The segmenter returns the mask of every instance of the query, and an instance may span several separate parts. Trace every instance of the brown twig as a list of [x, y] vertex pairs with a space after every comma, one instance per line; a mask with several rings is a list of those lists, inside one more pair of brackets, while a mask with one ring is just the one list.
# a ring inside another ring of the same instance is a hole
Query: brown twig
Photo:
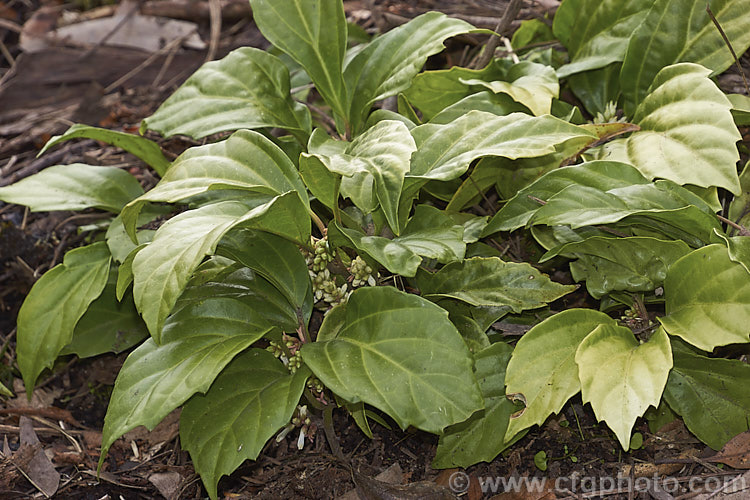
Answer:
[[479, 187], [474, 179], [470, 176], [468, 178], [471, 182], [474, 187], [485, 202], [492, 215], [496, 215], [496, 212], [490, 201], [487, 197], [484, 191]]
[[586, 145], [574, 154], [571, 156], [565, 159], [560, 163], [560, 167], [569, 166], [579, 159], [581, 155], [590, 149], [597, 147], [620, 135], [641, 130], [638, 125], [629, 123], [624, 125], [623, 128], [606, 134], [594, 141]]
[[739, 231], [739, 236], [750, 236], [750, 230], [741, 225], [730, 220], [722, 216], [717, 214], [716, 217], [722, 222]]
[[0, 52], [8, 62], [11, 66], [15, 64], [15, 60], [5, 44], [4, 44], [2, 40], [0, 40]]
[[113, 28], [92, 47], [82, 54], [79, 58], [79, 60], [86, 60], [91, 56], [102, 46], [106, 44], [108, 40], [118, 32], [123, 26], [129, 22], [139, 8], [140, 6], [140, 0], [130, 8], [122, 17]]
[[718, 30], [725, 43], [729, 49], [740, 74], [743, 80], [744, 85], [747, 93], [750, 95], [750, 88], [744, 72], [740, 64], [737, 56], [728, 38], [725, 33], [720, 24], [712, 12], [708, 3], [706, 5], [706, 11], [707, 13]]
[[119, 86], [123, 84], [142, 71], [152, 63], [156, 59], [184, 41], [187, 37], [192, 35], [193, 31], [180, 37], [174, 39], [158, 51], [153, 53], [145, 60], [135, 68], [124, 75], [108, 86], [104, 90], [104, 94], [107, 94], [111, 92]]
[[152, 87], [157, 88], [161, 82], [161, 81], [172, 62], [179, 48], [176, 44], [169, 52], [163, 63], [161, 68], [157, 75], [152, 83]]
[[55, 151], [48, 153], [32, 162], [28, 165], [5, 178], [0, 179], [0, 187], [11, 184], [40, 170], [56, 163], [64, 158], [72, 149], [81, 148], [86, 148], [95, 142], [92, 140], [85, 140], [74, 145], [72, 142], [69, 146], [65, 146]]
[[210, 20], [210, 35], [209, 48], [204, 62], [212, 61], [215, 57], [219, 44], [222, 25], [222, 8], [220, 0], [208, 0]]
[[21, 33], [23, 28], [22, 27], [22, 26], [12, 21], [6, 19], [0, 18], [0, 28], [8, 29], [9, 30], [17, 33]]
[[531, 195], [527, 195], [528, 198], [533, 201], [543, 206], [547, 204], [547, 201], [541, 199], [535, 196]]
[[0, 79], [0, 93], [1, 95], [5, 87], [6, 82], [12, 78], [16, 74], [19, 60], [25, 55], [21, 54], [16, 58], [15, 57], [14, 63], [10, 67], [3, 75]]
[[491, 36], [480, 55], [473, 66], [476, 69], [481, 69], [487, 66], [491, 61], [503, 35], [504, 35], [519, 12], [522, 5], [522, 0], [510, 0], [500, 21], [495, 28], [495, 33]]
[[311, 111], [319, 116], [321, 123], [330, 135], [335, 136], [339, 136], [336, 131], [336, 125], [335, 120], [326, 113], [321, 109], [313, 104], [295, 98], [294, 100], [308, 107]]

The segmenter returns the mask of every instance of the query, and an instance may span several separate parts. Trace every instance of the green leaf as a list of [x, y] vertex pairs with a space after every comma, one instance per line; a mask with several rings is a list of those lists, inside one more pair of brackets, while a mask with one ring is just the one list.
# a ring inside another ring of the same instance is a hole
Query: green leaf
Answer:
[[728, 237], [718, 231], [715, 231], [717, 237], [724, 241], [727, 247], [729, 257], [732, 261], [741, 264], [750, 274], [750, 238], [743, 236]]
[[306, 134], [311, 131], [311, 119], [309, 111], [304, 105], [294, 102], [290, 95], [289, 71], [277, 57], [255, 48], [243, 47], [231, 52], [223, 59], [206, 63], [200, 68], [158, 108], [156, 112], [141, 123], [141, 131], [154, 130], [167, 137], [179, 134], [198, 139], [219, 132], [248, 128], [278, 127]]
[[499, 231], [511, 231], [525, 226], [543, 205], [530, 197], [545, 201], [569, 186], [576, 185], [594, 188], [604, 191], [631, 186], [648, 182], [639, 171], [630, 165], [618, 162], [598, 161], [593, 161], [574, 166], [562, 168], [550, 171], [529, 186], [518, 192], [490, 221], [482, 234], [486, 236]]
[[568, 186], [547, 200], [546, 204], [536, 210], [529, 221], [528, 225], [543, 224], [550, 226], [567, 225], [573, 228], [618, 222], [636, 224], [652, 225], [664, 235], [676, 239], [685, 239], [688, 244], [703, 245], [713, 239], [713, 230], [719, 228], [718, 220], [712, 212], [710, 207], [699, 197], [670, 181], [661, 180], [647, 184], [638, 184], [603, 191], [598, 188], [575, 184]]
[[728, 94], [727, 97], [732, 105], [732, 114], [737, 126], [746, 126], [750, 125], [750, 97], [742, 94]]
[[506, 370], [505, 381], [508, 395], [525, 401], [526, 408], [520, 415], [512, 418], [505, 435], [507, 440], [522, 430], [535, 425], [541, 425], [551, 413], [559, 413], [567, 400], [581, 390], [575, 358], [576, 351], [583, 340], [599, 325], [616, 325], [615, 321], [604, 313], [589, 309], [568, 309], [549, 318], [535, 326], [519, 339]]
[[750, 227], [750, 161], [747, 162], [739, 177], [742, 191], [739, 195], [734, 196], [729, 206], [729, 211], [727, 217], [731, 220], [746, 227]]
[[416, 281], [424, 297], [448, 297], [463, 301], [474, 306], [508, 306], [516, 313], [529, 309], [540, 307], [569, 293], [578, 288], [573, 285], [561, 285], [553, 282], [547, 277], [526, 263], [507, 263], [498, 258], [471, 258], [460, 262], [450, 263], [435, 273], [419, 272]]
[[[544, 174], [550, 171], [564, 171], [558, 168], [567, 155], [574, 153], [564, 146], [558, 152], [543, 156], [531, 158], [521, 158], [513, 160], [501, 157], [485, 157], [478, 162], [467, 179], [462, 183], [460, 187], [452, 192], [452, 197], [446, 209], [451, 210], [456, 210], [478, 202], [483, 198], [480, 193], [484, 192], [494, 185], [495, 189], [502, 199], [509, 199], [516, 195], [518, 191], [538, 179]], [[534, 208], [539, 208], [539, 204], [528, 198]]]
[[[676, 420], [678, 416], [666, 402], [666, 396], [669, 389], [669, 378], [661, 401], [658, 407], [654, 408], [650, 408], [644, 413], [644, 417], [648, 422], [649, 431], [654, 434], [655, 434], [666, 425]], [[675, 347], [673, 343], [673, 355], [675, 366], [676, 364]], [[673, 370], [670, 374], [674, 373], [674, 366]]]
[[712, 351], [715, 347], [732, 343], [745, 343], [749, 341], [747, 325], [750, 324], [750, 276], [745, 268], [740, 264], [732, 261], [723, 245], [709, 245], [692, 252], [678, 261], [669, 268], [664, 284], [666, 303], [666, 316], [660, 317], [660, 321], [669, 334], [675, 335], [705, 351]]
[[446, 429], [445, 433], [441, 435], [432, 467], [436, 468], [467, 467], [481, 461], [490, 462], [500, 453], [523, 435], [519, 435], [507, 441], [505, 439], [505, 432], [509, 423], [511, 414], [518, 409], [505, 395], [505, 370], [513, 350], [509, 345], [498, 342], [475, 354], [475, 372], [484, 400], [484, 410], [476, 413], [467, 420]]
[[488, 222], [490, 216], [477, 216], [464, 212], [453, 212], [449, 214], [454, 221], [463, 225], [464, 227], [463, 241], [468, 244], [475, 243], [480, 239], [481, 234]]
[[[421, 111], [425, 120], [430, 121], [445, 109], [476, 93], [476, 89], [462, 81], [467, 80], [473, 80], [490, 81], [503, 78], [507, 70], [505, 60], [495, 59], [484, 68], [479, 70], [455, 66], [448, 69], [422, 72], [414, 78], [412, 84], [404, 93], [408, 100]], [[493, 95], [488, 92], [484, 92], [485, 95]], [[520, 111], [518, 108], [512, 111]]]
[[558, 255], [570, 255], [578, 259], [575, 264], [571, 263], [571, 271], [576, 281], [586, 281], [587, 289], [593, 297], [598, 299], [612, 291], [651, 291], [663, 283], [670, 265], [691, 251], [690, 247], [682, 241], [668, 241], [647, 237], [612, 238], [596, 236], [580, 241], [568, 243], [554, 248], [541, 257], [540, 263], [547, 261]]
[[486, 156], [499, 156], [508, 158], [535, 157], [556, 152], [555, 146], [571, 141], [582, 146], [597, 139], [595, 135], [581, 128], [551, 116], [532, 117], [518, 112], [507, 116], [499, 116], [479, 111], [471, 111], [462, 117], [445, 125], [426, 124], [411, 130], [419, 149], [412, 155], [411, 168], [408, 177], [425, 179], [450, 180], [464, 174], [474, 159]]
[[545, 450], [541, 450], [535, 454], [533, 460], [535, 465], [540, 471], [545, 472], [548, 468], [548, 458]]
[[308, 189], [318, 201], [330, 209], [334, 208], [337, 194], [336, 189], [336, 180], [338, 176], [329, 170], [321, 160], [317, 157], [303, 153], [299, 159], [299, 173]]
[[194, 270], [205, 256], [213, 253], [217, 244], [228, 230], [240, 224], [270, 231], [300, 242], [308, 242], [310, 235], [310, 220], [295, 191], [273, 198], [265, 203], [255, 206], [235, 201], [224, 201], [185, 212], [169, 220], [157, 231], [152, 242], [139, 252], [133, 262], [135, 302], [155, 340], [159, 343], [161, 327]]
[[90, 304], [88, 309], [75, 326], [71, 342], [62, 349], [60, 355], [76, 354], [81, 358], [90, 357], [109, 352], [120, 353], [139, 343], [148, 336], [148, 331], [137, 311], [131, 294], [120, 303], [116, 295], [117, 271], [111, 270], [109, 279], [100, 296]]
[[141, 424], [152, 430], [168, 414], [195, 393], [207, 391], [214, 379], [236, 355], [273, 329], [252, 302], [245, 302], [242, 297], [213, 296], [211, 286], [198, 290], [202, 300], [195, 300], [180, 309], [165, 324], [160, 346], [150, 338], [129, 355], [117, 377], [104, 422], [102, 452], [99, 464], [100, 469], [110, 445], [120, 436]]
[[[472, 315], [472, 309], [476, 309], [462, 302], [447, 299], [436, 302], [440, 307], [449, 312], [449, 318], [462, 336], [467, 346], [472, 353], [477, 353], [490, 346], [490, 342], [486, 332], [487, 329], [484, 324], [480, 324]], [[497, 313], [497, 318], [501, 317], [508, 312], [508, 308], [494, 308], [501, 311]]]
[[307, 265], [304, 257], [297, 246], [293, 243], [283, 238], [266, 232], [242, 229], [231, 231], [222, 239], [217, 250], [217, 254], [230, 258], [255, 271], [275, 286], [300, 313], [300, 317], [304, 316], [309, 318], [312, 307], [312, 286]]
[[134, 279], [132, 268], [133, 261], [138, 252], [148, 244], [146, 243], [133, 248], [132, 250], [122, 262], [118, 268], [118, 274], [116, 286], [116, 297], [118, 301], [122, 301], [126, 291], [128, 290]]
[[618, 101], [620, 93], [620, 87], [619, 78], [621, 67], [621, 63], [614, 63], [599, 69], [587, 71], [568, 76], [567, 79], [570, 89], [574, 94], [583, 104], [587, 111], [593, 116], [601, 113], [603, 115], [607, 109], [607, 105]]
[[568, 50], [571, 62], [557, 69], [558, 76], [562, 78], [585, 71], [602, 68], [614, 62], [618, 62], [624, 59], [629, 39], [648, 13], [653, 2], [648, 0], [632, 0], [624, 2], [620, 0], [565, 0], [560, 6], [555, 14], [553, 29], [555, 35]]
[[531, 44], [536, 43], [541, 43], [555, 40], [555, 36], [550, 27], [544, 22], [539, 19], [522, 20], [518, 29], [513, 34], [511, 41], [511, 45], [515, 51], [522, 49]]
[[54, 136], [46, 143], [37, 156], [41, 155], [51, 148], [65, 141], [76, 138], [90, 138], [116, 146], [138, 157], [151, 167], [162, 177], [171, 164], [164, 156], [158, 144], [146, 138], [132, 134], [79, 124], [74, 124], [62, 135]]
[[[647, 94], [652, 81], [661, 69], [671, 64], [682, 62], [696, 63], [710, 69], [712, 75], [719, 74], [730, 66], [734, 60], [723, 39], [708, 15], [705, 3], [692, 0], [656, 0], [641, 24], [634, 32], [628, 45], [621, 74], [621, 83], [625, 99], [625, 110], [628, 116]], [[747, 21], [747, 3], [742, 0], [716, 0], [711, 3], [711, 9], [737, 54], [742, 54], [750, 45], [750, 32]]]
[[153, 189], [129, 203], [123, 212], [123, 220], [126, 228], [132, 237], [136, 222], [136, 217], [146, 202], [176, 202], [211, 190], [238, 189], [273, 195], [295, 191], [306, 205], [308, 204], [307, 191], [294, 165], [279, 147], [262, 135], [254, 131], [242, 130], [233, 134], [227, 140], [212, 144], [190, 148], [177, 158], [167, 173]]
[[448, 313], [430, 302], [417, 296], [401, 292], [392, 287], [367, 287], [356, 290], [350, 297], [346, 309], [346, 323], [335, 338], [325, 341], [305, 344], [301, 350], [304, 361], [325, 386], [341, 397], [353, 403], [362, 401], [388, 413], [402, 429], [410, 425], [429, 432], [440, 433], [447, 426], [464, 420], [483, 406], [482, 397], [472, 370], [472, 358], [460, 335], [448, 318]]
[[[121, 263], [125, 261], [135, 248], [140, 245], [149, 243], [152, 239], [156, 231], [153, 229], [138, 229], [135, 234], [138, 244], [134, 243], [130, 236], [126, 230], [123, 221], [123, 215], [119, 214], [110, 223], [105, 235], [106, 241], [114, 260]], [[147, 225], [160, 217], [166, 216], [174, 210], [173, 207], [160, 205], [146, 205], [140, 212], [137, 217], [135, 227], [139, 228]]]
[[575, 360], [578, 366], [583, 403], [590, 402], [598, 420], [603, 421], [613, 430], [625, 451], [629, 450], [631, 430], [636, 420], [650, 406], [658, 407], [672, 364], [672, 353], [669, 338], [663, 328], [659, 328], [647, 342], [640, 344], [629, 328], [610, 324], [602, 324], [592, 331], [581, 343], [576, 351]]
[[357, 208], [367, 214], [375, 211], [379, 205], [374, 186], [374, 177], [364, 170], [355, 173], [350, 177], [343, 177], [330, 170], [331, 158], [336, 158], [345, 164], [348, 162], [346, 155], [347, 149], [351, 147], [352, 143], [345, 141], [335, 140], [324, 131], [318, 127], [311, 136], [308, 145], [308, 154], [303, 154], [300, 159], [300, 166], [305, 170], [301, 172], [306, 183], [315, 196], [320, 196], [321, 202], [330, 208], [334, 207], [337, 201], [336, 185], [340, 178], [339, 194], [352, 200]]
[[[357, 175], [359, 183], [365, 183], [362, 177], [371, 177], [377, 199], [385, 214], [391, 228], [396, 234], [400, 233], [398, 222], [398, 204], [405, 175], [409, 170], [409, 161], [412, 154], [416, 149], [416, 145], [405, 124], [399, 121], [387, 120], [379, 122], [354, 139], [342, 153], [330, 156], [320, 154], [316, 155], [330, 171], [343, 176], [353, 178]], [[358, 207], [364, 211], [366, 207]]]
[[465, 251], [464, 228], [461, 224], [457, 224], [449, 215], [439, 209], [426, 205], [418, 205], [414, 210], [414, 214], [401, 235], [391, 241], [396, 241], [418, 255], [436, 260], [441, 263], [447, 263], [463, 259]]
[[565, 158], [564, 151], [535, 158], [522, 158], [514, 160], [498, 157], [482, 159], [481, 163], [487, 164], [482, 167], [495, 170], [495, 189], [502, 200], [508, 200], [514, 197], [519, 191], [538, 179], [546, 173], [557, 169]]
[[[220, 298], [227, 298], [240, 301], [261, 316], [267, 327], [273, 326], [285, 331], [294, 331], [298, 326], [298, 319], [295, 309], [278, 289], [259, 274], [248, 268], [239, 267], [230, 260], [222, 257], [213, 257], [198, 269], [186, 289], [180, 297], [175, 307], [175, 312], [187, 306], [201, 304], [207, 297]], [[224, 267], [228, 263], [232, 264]]]
[[212, 499], [217, 498], [217, 483], [222, 476], [231, 474], [246, 459], [255, 460], [268, 440], [290, 420], [305, 387], [310, 371], [304, 367], [292, 375], [274, 355], [262, 349], [252, 349], [237, 356], [218, 376], [205, 395], [196, 395], [186, 403], [180, 418], [180, 434], [182, 446], [189, 452], [196, 469]]
[[415, 122], [412, 121], [408, 118], [396, 112], [385, 109], [377, 109], [370, 114], [365, 125], [365, 131], [378, 123], [386, 120], [397, 121], [402, 123], [410, 130], [417, 126]]
[[111, 257], [105, 242], [99, 242], [91, 245], [71, 250], [67, 252], [62, 263], [47, 271], [34, 285], [22, 305], [18, 315], [17, 354], [17, 361], [22, 374], [27, 393], [30, 397], [39, 374], [46, 368], [52, 367], [55, 360], [65, 345], [69, 344], [73, 336], [75, 326], [94, 300], [101, 294], [107, 282]]
[[377, 101], [398, 94], [411, 86], [412, 81], [422, 68], [428, 57], [443, 50], [443, 42], [448, 38], [474, 30], [474, 26], [436, 11], [423, 14], [375, 39], [353, 58], [345, 68], [344, 77], [351, 101], [349, 117], [353, 132], [357, 133], [365, 121], [371, 105]]
[[368, 254], [393, 273], [408, 277], [414, 276], [423, 257], [435, 259], [442, 263], [450, 262], [463, 259], [466, 246], [463, 239], [464, 227], [455, 223], [450, 217], [438, 209], [424, 205], [419, 205], [401, 235], [392, 239], [376, 236], [368, 236], [356, 230], [343, 228], [334, 223], [329, 229], [329, 235], [334, 241], [338, 238], [346, 238], [338, 246], [347, 246], [352, 245], [357, 249]]
[[518, 112], [524, 113], [528, 113], [528, 109], [521, 104], [515, 101], [507, 94], [502, 93], [496, 94], [489, 91], [483, 91], [467, 96], [451, 105], [444, 108], [431, 119], [429, 123], [436, 124], [447, 124], [457, 119], [471, 111], [481, 111], [494, 114], [499, 116], [503, 116]]
[[673, 349], [674, 367], [670, 374], [664, 393], [664, 398], [675, 411], [680, 414], [689, 430], [705, 443], [715, 450], [719, 450], [734, 436], [750, 429], [750, 393], [746, 390], [750, 383], [750, 366], [737, 360], [721, 359], [713, 359], [693, 353], [689, 349], [675, 345]]
[[559, 96], [559, 83], [554, 69], [549, 66], [527, 61], [523, 61], [510, 67], [502, 80], [487, 81], [472, 79], [461, 79], [460, 81], [467, 85], [478, 85], [486, 88], [495, 93], [503, 93], [509, 95], [517, 102], [529, 108], [534, 115], [538, 116], [550, 113], [552, 103], [552, 99]]
[[15, 396], [14, 395], [5, 385], [0, 382], [0, 395], [2, 395], [10, 398]]
[[551, 250], [557, 247], [568, 243], [579, 242], [591, 237], [612, 237], [612, 234], [595, 227], [589, 226], [573, 229], [567, 226], [533, 226], [530, 231], [535, 240], [546, 250]]
[[400, 217], [404, 218], [410, 211], [412, 202], [424, 184], [430, 180], [450, 181], [463, 175], [475, 159], [485, 157], [525, 158], [543, 156], [563, 148], [578, 150], [584, 145], [596, 140], [595, 135], [581, 128], [551, 116], [531, 117], [526, 114], [516, 113], [506, 116], [498, 116], [479, 111], [472, 111], [445, 125], [428, 124], [417, 127], [411, 131], [419, 149], [412, 155], [410, 172], [406, 177], [400, 203]]
[[264, 37], [302, 66], [315, 84], [317, 89], [336, 114], [343, 117], [347, 115], [348, 106], [347, 87], [344, 82], [343, 71], [344, 56], [347, 44], [347, 28], [343, 6], [341, 0], [250, 0], [254, 18]]
[[718, 186], [739, 195], [741, 189], [735, 166], [739, 158], [735, 143], [741, 138], [731, 114], [731, 104], [721, 90], [708, 78], [709, 70], [695, 64], [683, 63], [665, 67], [655, 77], [648, 88], [648, 95], [641, 100], [633, 115], [632, 122], [642, 128], [626, 139], [618, 139], [606, 145], [601, 153], [609, 159], [625, 161], [635, 166], [648, 178], [665, 178], [680, 184], [691, 184], [703, 187]]
[[238, 220], [249, 210], [244, 203], [227, 201], [184, 212], [171, 219], [159, 228], [152, 242], [138, 252], [133, 261], [134, 286], [133, 291], [135, 302], [154, 339], [161, 343], [160, 334], [162, 326], [188, 281], [193, 271], [206, 255], [212, 254], [219, 241], [227, 231], [237, 224]]
[[113, 167], [101, 167], [76, 163], [68, 165], [59, 165], [53, 166], [6, 187], [0, 187], [0, 201], [28, 206], [31, 211], [81, 210], [87, 208], [98, 208], [117, 213], [131, 200], [141, 195], [143, 191], [136, 179], [126, 171]]

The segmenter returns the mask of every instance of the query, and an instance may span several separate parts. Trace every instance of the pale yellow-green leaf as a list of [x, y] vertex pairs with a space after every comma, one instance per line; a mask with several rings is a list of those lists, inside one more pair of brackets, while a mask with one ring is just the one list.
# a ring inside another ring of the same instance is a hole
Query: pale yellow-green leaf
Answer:
[[508, 365], [505, 378], [507, 395], [517, 395], [526, 402], [526, 409], [518, 416], [511, 419], [505, 438], [510, 438], [522, 430], [535, 425], [541, 425], [551, 413], [558, 413], [567, 400], [580, 391], [580, 386], [575, 358], [576, 350], [585, 337], [600, 325], [616, 325], [615, 321], [606, 314], [591, 309], [570, 309], [553, 316], [532, 328], [518, 342]]
[[635, 421], [651, 406], [658, 407], [672, 364], [672, 352], [668, 336], [662, 328], [657, 329], [647, 342], [639, 344], [630, 329], [614, 324], [602, 324], [581, 342], [576, 352], [575, 361], [578, 367], [583, 402], [591, 403], [598, 420], [606, 422], [616, 435], [623, 449], [627, 451], [630, 445], [630, 434]]

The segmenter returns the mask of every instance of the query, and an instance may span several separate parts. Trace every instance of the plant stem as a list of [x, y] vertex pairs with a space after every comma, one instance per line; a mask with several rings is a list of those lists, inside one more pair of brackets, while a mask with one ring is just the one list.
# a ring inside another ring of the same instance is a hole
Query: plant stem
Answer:
[[324, 237], [325, 236], [327, 232], [327, 228], [323, 222], [317, 214], [311, 209], [310, 208], [309, 213], [313, 221], [320, 231], [322, 236]]
[[338, 225], [343, 225], [341, 215], [340, 209], [338, 205], [338, 201], [340, 188], [342, 180], [342, 178], [339, 174], [336, 178], [334, 186], [334, 195], [333, 208], [332, 206], [333, 211], [334, 219]]
[[485, 67], [490, 63], [499, 44], [501, 38], [508, 29], [520, 10], [522, 4], [522, 0], [510, 0], [501, 19], [495, 29], [495, 33], [491, 36], [479, 57], [474, 64], [474, 69], [481, 69]]
[[716, 216], [720, 221], [725, 223], [731, 227], [739, 231], [739, 236], [750, 236], [750, 230], [741, 225], [730, 220], [722, 216], [717, 214]]
[[740, 64], [736, 54], [729, 40], [721, 26], [711, 10], [709, 5], [707, 2], [706, 7], [706, 11], [707, 13], [719, 32], [725, 43], [729, 49], [740, 74], [742, 77], [745, 88], [747, 93], [750, 94], [750, 88], [744, 72]]
[[334, 456], [347, 463], [349, 463], [344, 456], [334, 430], [333, 425], [333, 419], [332, 415], [333, 409], [333, 405], [330, 405], [323, 410], [323, 425], [325, 437]]

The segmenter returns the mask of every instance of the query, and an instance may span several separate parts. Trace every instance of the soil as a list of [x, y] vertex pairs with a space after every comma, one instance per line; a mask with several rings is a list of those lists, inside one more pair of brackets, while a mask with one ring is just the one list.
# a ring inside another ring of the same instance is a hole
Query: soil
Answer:
[[[176, 412], [151, 432], [138, 428], [114, 443], [98, 479], [96, 473], [104, 414], [114, 379], [127, 353], [105, 355], [90, 359], [61, 358], [53, 370], [45, 372], [31, 402], [26, 400], [15, 363], [15, 321], [22, 301], [37, 278], [60, 262], [66, 250], [84, 243], [87, 236], [78, 229], [102, 218], [97, 211], [30, 213], [22, 207], [0, 204], [0, 380], [19, 396], [0, 402], [0, 499], [41, 498], [43, 485], [32, 483], [34, 458], [41, 451], [61, 478], [54, 498], [97, 499], [203, 498], [207, 496], [186, 452], [180, 450]], [[53, 44], [36, 53], [21, 52], [18, 33], [8, 27], [24, 25], [43, 9], [37, 0], [0, 1], [0, 54], [0, 107], [0, 186], [12, 183], [51, 165], [78, 162], [125, 167], [148, 187], [157, 181], [137, 158], [92, 140], [70, 141], [37, 159], [36, 155], [47, 140], [76, 122], [133, 132], [179, 84], [203, 62], [207, 52], [183, 49], [160, 55], [113, 89], [111, 84], [141, 65], [150, 54], [120, 47], [78, 48]], [[470, 485], [460, 496], [470, 499], [491, 498], [542, 499], [565, 498], [686, 498], [695, 495], [703, 482], [738, 475], [729, 467], [721, 469], [702, 459], [713, 452], [690, 435], [679, 420], [654, 433], [643, 420], [634, 429], [645, 438], [641, 448], [625, 454], [606, 426], [597, 422], [590, 407], [575, 398], [541, 428], [536, 428], [491, 463], [482, 463], [465, 470]], [[334, 413], [334, 431], [345, 460], [335, 457], [323, 431], [322, 418], [314, 417], [317, 429], [300, 452], [294, 438], [269, 442], [256, 462], [247, 462], [218, 485], [223, 498], [338, 498], [358, 486], [363, 498], [455, 498], [447, 488], [464, 471], [431, 469], [430, 463], [435, 454], [438, 437], [421, 432], [373, 425], [373, 439], [368, 439], [342, 410]], [[426, 10], [436, 9], [465, 17], [481, 27], [495, 27], [507, 2], [430, 0], [415, 2], [361, 0], [344, 2], [350, 19], [369, 29], [386, 29]], [[238, 46], [267, 46], [248, 15], [224, 24], [218, 42], [217, 59]], [[564, 478], [557, 483], [570, 491], [530, 488], [503, 493], [504, 487], [492, 489], [486, 478], [524, 478]], [[635, 477], [656, 475], [673, 477], [681, 486], [698, 477], [693, 492], [672, 490], [672, 497], [639, 490]], [[467, 47], [472, 51], [483, 40], [470, 37], [452, 41], [446, 54], [428, 62], [435, 67], [465, 61]], [[554, 10], [555, 1], [527, 2], [518, 19], [542, 18]], [[172, 158], [191, 145], [190, 141], [152, 136]], [[552, 305], [554, 311], [586, 304], [586, 296], [582, 291]], [[718, 79], [727, 90], [736, 91], [742, 80], [734, 68]], [[509, 256], [522, 260], [528, 257], [522, 240], [508, 239]], [[384, 472], [389, 482], [426, 488], [400, 490], [367, 480]], [[544, 269], [558, 282], [572, 282], [567, 269]], [[624, 478], [622, 488], [591, 482], [591, 478]], [[209, 39], [209, 18], [197, 16], [202, 37]], [[21, 444], [23, 432], [38, 438], [38, 444]], [[747, 72], [750, 66], [747, 56], [742, 60]]]

